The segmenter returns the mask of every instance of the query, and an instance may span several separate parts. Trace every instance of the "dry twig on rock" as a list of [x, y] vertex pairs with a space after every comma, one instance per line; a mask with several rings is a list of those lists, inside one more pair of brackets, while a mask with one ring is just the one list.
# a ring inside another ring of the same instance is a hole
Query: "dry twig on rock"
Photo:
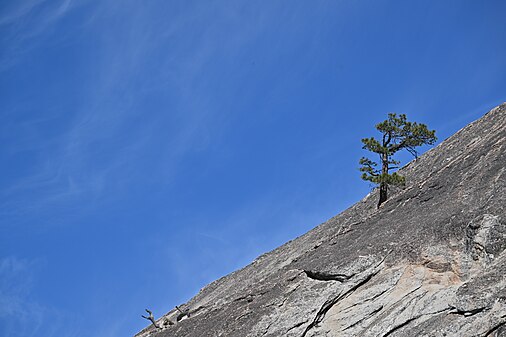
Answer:
[[155, 328], [160, 329], [162, 328], [157, 324], [157, 323], [151, 311], [147, 309], [144, 310], [150, 315], [148, 316], [140, 315], [144, 318], [150, 321], [152, 321], [151, 322]]

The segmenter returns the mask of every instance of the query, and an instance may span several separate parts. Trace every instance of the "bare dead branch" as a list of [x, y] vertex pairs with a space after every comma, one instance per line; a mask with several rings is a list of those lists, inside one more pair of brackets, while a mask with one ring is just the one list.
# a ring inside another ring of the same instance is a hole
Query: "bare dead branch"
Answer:
[[185, 317], [185, 315], [188, 319], [190, 316], [190, 314], [188, 310], [184, 311], [180, 308], [177, 306], [174, 307], [180, 312], [178, 313], [180, 313], [177, 318], [178, 321]]
[[150, 315], [148, 316], [141, 315], [141, 317], [142, 317], [150, 321], [154, 327], [158, 329], [162, 329], [157, 323], [151, 311], [147, 309], [144, 310]]

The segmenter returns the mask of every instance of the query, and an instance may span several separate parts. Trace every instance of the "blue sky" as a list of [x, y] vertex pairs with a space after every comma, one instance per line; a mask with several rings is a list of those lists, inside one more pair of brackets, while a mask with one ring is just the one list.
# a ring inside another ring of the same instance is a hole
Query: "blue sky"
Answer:
[[506, 99], [506, 1], [155, 1], [3, 0], [0, 5], [0, 156], [3, 168], [0, 177], [0, 336], [92, 336], [105, 337], [133, 335], [149, 323], [139, 317], [147, 306], [158, 316], [195, 295], [202, 286], [252, 261], [256, 257], [305, 232], [358, 201], [371, 190], [369, 185], [359, 179], [358, 160], [363, 154], [360, 139], [374, 134], [374, 125], [391, 112], [402, 113], [435, 129], [441, 141]]

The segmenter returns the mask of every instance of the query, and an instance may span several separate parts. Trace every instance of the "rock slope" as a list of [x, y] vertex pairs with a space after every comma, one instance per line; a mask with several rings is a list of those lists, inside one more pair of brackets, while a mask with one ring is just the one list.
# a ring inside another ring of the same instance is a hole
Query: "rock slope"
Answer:
[[168, 313], [157, 321], [162, 328], [147, 327], [136, 337], [275, 336], [315, 337], [356, 336], [392, 337], [397, 336], [452, 336], [456, 337], [506, 336], [506, 118], [506, 104], [502, 104], [403, 168], [400, 172], [408, 178], [406, 187], [396, 191], [380, 209], [376, 209], [377, 196], [375, 191], [347, 210], [300, 237], [258, 258], [248, 266], [210, 284], [186, 304]]

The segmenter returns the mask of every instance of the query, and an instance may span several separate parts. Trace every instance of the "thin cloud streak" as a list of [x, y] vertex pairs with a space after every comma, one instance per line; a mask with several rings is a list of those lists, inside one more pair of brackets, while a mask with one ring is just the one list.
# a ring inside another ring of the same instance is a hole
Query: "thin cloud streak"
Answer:
[[10, 24], [18, 20], [24, 16], [28, 14], [36, 7], [41, 4], [47, 0], [34, 0], [32, 1], [17, 1], [13, 4], [13, 8], [7, 8], [4, 13], [0, 17], [0, 25]]
[[45, 261], [38, 259], [23, 259], [13, 256], [8, 257], [0, 257], [0, 332], [3, 336], [16, 337], [33, 337], [43, 336], [47, 337], [58, 336], [71, 337], [78, 336], [77, 331], [70, 323], [76, 320], [75, 319], [58, 311], [58, 310], [44, 306], [31, 299], [31, 294], [37, 274], [45, 265]]
[[6, 71], [13, 66], [15, 66], [21, 57], [47, 40], [46, 32], [53, 26], [66, 16], [68, 12], [72, 10], [72, 0], [62, 0], [58, 2], [51, 2], [44, 0], [35, 0], [30, 2], [20, 1], [16, 5], [5, 13], [0, 18], [0, 33], [1, 31], [0, 45], [3, 49], [3, 53], [0, 57], [0, 72]]
[[[31, 138], [34, 144], [43, 150], [52, 147], [52, 151], [45, 151], [44, 161], [35, 169], [33, 174], [13, 183], [3, 190], [2, 214], [19, 215], [25, 213], [34, 213], [60, 207], [79, 198], [99, 197], [110, 182], [118, 186], [130, 179], [128, 173], [129, 163], [141, 160], [135, 156], [141, 156], [145, 149], [158, 139], [153, 139], [153, 135], [160, 131], [157, 119], [166, 117], [161, 116], [150, 122], [136, 128], [136, 134], [130, 139], [124, 136], [141, 113], [133, 107], [137, 102], [131, 99], [135, 90], [131, 82], [147, 54], [157, 47], [157, 40], [149, 31], [149, 18], [137, 15], [131, 23], [133, 27], [127, 35], [118, 55], [117, 45], [109, 44], [106, 32], [100, 51], [99, 77], [97, 82], [90, 86], [87, 95], [87, 105], [78, 109], [75, 113], [74, 122], [65, 133], [52, 140]], [[162, 158], [164, 168], [171, 166], [176, 173], [177, 162], [191, 147], [192, 139], [200, 134], [202, 116], [194, 116], [190, 113], [184, 115], [175, 132], [168, 136], [164, 141], [171, 145], [168, 151]], [[96, 157], [101, 151], [95, 144], [115, 142], [121, 146], [98, 163]], [[95, 11], [95, 20], [113, 15], [117, 9], [113, 2], [108, 2]], [[65, 1], [44, 22], [49, 23], [64, 15], [71, 2]], [[27, 193], [38, 201], [25, 202]], [[171, 25], [169, 30], [178, 31], [176, 24]], [[110, 61], [115, 59], [114, 66], [110, 67]], [[32, 33], [21, 32], [25, 37]], [[127, 174], [117, 175], [126, 169]], [[40, 32], [45, 24], [40, 24]]]
[[[156, 143], [167, 144], [161, 150], [154, 173], [162, 183], [170, 183], [178, 173], [180, 164], [186, 154], [207, 148], [226, 125], [224, 118], [229, 112], [208, 94], [195, 96], [195, 88], [212, 85], [201, 78], [207, 62], [214, 57], [223, 46], [211, 43], [220, 33], [220, 27], [209, 27], [201, 33], [189, 56], [171, 52], [170, 57], [159, 65], [168, 72], [159, 76], [169, 83], [168, 88], [179, 88], [170, 96], [177, 97], [172, 111], [138, 111], [139, 102], [132, 98], [136, 87], [135, 80], [146, 59], [153, 58], [155, 51], [162, 44], [147, 14], [140, 11], [129, 20], [130, 28], [120, 42], [120, 47], [110, 43], [112, 38], [105, 32], [100, 42], [98, 70], [98, 77], [90, 79], [94, 82], [85, 93], [87, 104], [76, 111], [74, 121], [66, 133], [50, 142], [42, 139], [36, 142], [49, 149], [50, 145], [57, 150], [49, 152], [39, 170], [8, 188], [4, 193], [5, 200], [10, 200], [4, 207], [17, 214], [27, 211], [46, 210], [63, 202], [84, 197], [100, 197], [105, 188], [124, 185], [131, 178], [130, 163], [139, 161], [146, 149]], [[179, 34], [208, 13], [200, 11], [192, 17], [179, 20], [171, 20], [162, 34], [166, 41], [172, 41]], [[263, 28], [236, 33], [232, 44], [225, 46], [232, 51], [256, 38]], [[117, 15], [117, 7], [112, 1], [101, 4], [95, 11], [95, 22]], [[121, 146], [98, 163], [96, 157], [101, 151], [96, 144], [115, 142]], [[143, 119], [145, 114], [149, 115], [148, 121], [135, 126], [132, 138], [125, 137], [137, 119]], [[38, 201], [24, 206], [22, 201], [26, 193], [34, 194]], [[52, 17], [56, 19], [68, 10], [69, 2], [64, 2]], [[177, 125], [169, 126], [169, 131], [164, 133], [160, 126], [175, 119]], [[150, 84], [146, 88], [140, 88], [147, 94], [150, 90]], [[168, 69], [178, 69], [176, 73]]]

